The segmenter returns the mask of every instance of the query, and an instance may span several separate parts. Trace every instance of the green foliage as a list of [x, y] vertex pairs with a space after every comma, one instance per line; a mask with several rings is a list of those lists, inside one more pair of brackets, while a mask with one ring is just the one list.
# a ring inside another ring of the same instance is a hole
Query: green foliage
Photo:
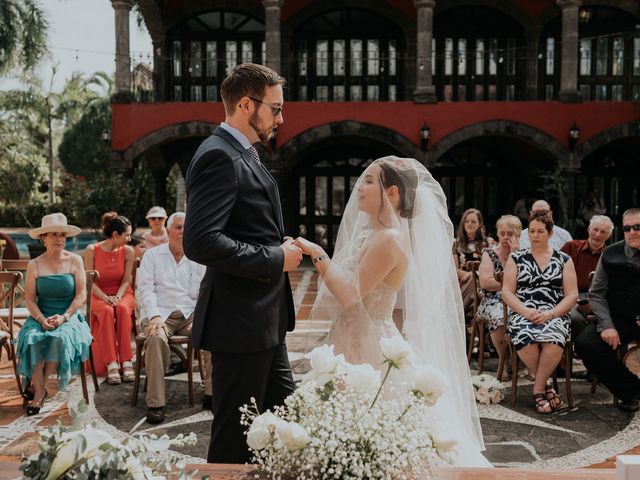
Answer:
[[110, 146], [102, 140], [102, 133], [110, 128], [110, 103], [108, 98], [102, 98], [90, 104], [84, 112], [79, 120], [64, 132], [58, 151], [59, 158], [68, 173], [78, 175], [89, 178], [98, 172], [107, 171], [110, 153]]
[[48, 23], [40, 6], [33, 0], [1, 0], [0, 5], [0, 75], [8, 72], [15, 68], [27, 71], [33, 69], [47, 52], [46, 46]]

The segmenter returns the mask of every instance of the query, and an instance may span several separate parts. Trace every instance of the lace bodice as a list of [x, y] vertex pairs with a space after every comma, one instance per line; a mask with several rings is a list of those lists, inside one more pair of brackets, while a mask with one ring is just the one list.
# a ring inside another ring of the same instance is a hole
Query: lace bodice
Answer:
[[363, 299], [363, 306], [368, 315], [381, 330], [381, 336], [388, 337], [399, 333], [393, 321], [393, 311], [396, 303], [398, 292], [394, 289], [382, 281]]

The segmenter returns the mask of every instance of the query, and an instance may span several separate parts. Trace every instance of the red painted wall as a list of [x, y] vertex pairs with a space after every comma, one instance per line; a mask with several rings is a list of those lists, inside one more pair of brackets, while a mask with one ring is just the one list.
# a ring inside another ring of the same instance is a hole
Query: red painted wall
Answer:
[[[565, 104], [557, 102], [476, 102], [440, 103], [428, 105], [405, 102], [365, 102], [335, 103], [292, 102], [285, 105], [284, 114], [285, 123], [278, 128], [278, 144], [282, 145], [305, 130], [328, 123], [350, 120], [378, 125], [396, 131], [419, 146], [419, 131], [425, 120], [431, 128], [431, 145], [460, 128], [480, 122], [492, 120], [508, 120], [518, 122], [543, 131], [566, 146], [568, 131], [574, 120], [581, 131], [580, 144], [609, 127], [640, 119], [640, 104], [629, 102], [588, 102], [580, 104]], [[154, 104], [115, 104], [112, 108], [112, 149], [118, 151], [124, 151], [146, 135], [167, 126], [196, 120], [218, 124], [225, 119], [222, 103], [158, 103]]]

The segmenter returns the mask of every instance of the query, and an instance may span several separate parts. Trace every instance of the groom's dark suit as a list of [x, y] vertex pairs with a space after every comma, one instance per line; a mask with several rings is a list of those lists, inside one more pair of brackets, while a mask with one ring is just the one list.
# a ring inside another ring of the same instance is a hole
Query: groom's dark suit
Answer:
[[219, 463], [244, 463], [249, 457], [238, 408], [254, 396], [261, 411], [281, 403], [294, 388], [284, 340], [287, 330], [294, 329], [295, 315], [288, 275], [283, 273], [284, 253], [280, 246], [283, 241], [284, 229], [277, 185], [270, 173], [227, 131], [219, 127], [199, 147], [190, 164], [186, 179], [188, 203], [183, 242], [186, 256], [192, 260], [207, 266], [194, 314], [192, 334], [193, 347], [212, 351], [213, 421], [208, 461]]

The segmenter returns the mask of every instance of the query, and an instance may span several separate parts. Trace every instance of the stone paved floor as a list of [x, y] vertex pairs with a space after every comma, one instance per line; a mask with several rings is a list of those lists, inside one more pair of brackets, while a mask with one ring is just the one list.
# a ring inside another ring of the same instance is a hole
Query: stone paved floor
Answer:
[[[640, 454], [640, 414], [627, 414], [613, 406], [611, 396], [603, 387], [599, 387], [594, 395], [589, 392], [590, 385], [577, 379], [572, 382], [576, 401], [575, 408], [550, 415], [536, 415], [531, 406], [531, 382], [520, 378], [516, 407], [510, 408], [510, 382], [507, 386], [505, 399], [500, 405], [480, 406], [480, 414], [487, 451], [486, 456], [496, 466], [508, 467], [529, 466], [544, 468], [564, 468], [590, 466], [612, 467], [612, 459], [615, 454], [632, 451]], [[155, 427], [144, 422], [145, 410], [143, 393], [136, 408], [130, 405], [132, 383], [113, 386], [102, 383], [99, 392], [94, 394], [90, 414], [99, 425], [118, 436], [126, 436], [134, 426], [138, 431], [175, 435], [182, 432], [194, 431], [198, 436], [198, 445], [181, 450], [187, 461], [193, 463], [203, 462], [208, 444], [211, 414], [201, 409], [202, 390], [199, 384], [196, 393], [196, 406], [188, 407], [186, 374], [167, 378], [167, 416], [165, 422]], [[80, 381], [74, 381], [65, 392], [58, 392], [55, 380], [50, 381], [48, 387], [50, 395], [42, 412], [34, 417], [24, 417], [21, 399], [17, 393], [10, 365], [4, 353], [0, 365], [0, 461], [18, 462], [19, 458], [36, 451], [37, 431], [59, 420], [69, 422], [67, 406], [81, 400]], [[308, 321], [317, 289], [315, 273], [309, 269], [301, 269], [291, 275], [298, 320], [297, 335], [326, 332], [326, 323]], [[496, 359], [487, 359], [487, 373], [495, 373]], [[292, 360], [297, 360], [298, 354], [293, 350]], [[292, 337], [289, 342], [295, 346], [297, 339]], [[564, 397], [564, 384], [560, 392]]]

